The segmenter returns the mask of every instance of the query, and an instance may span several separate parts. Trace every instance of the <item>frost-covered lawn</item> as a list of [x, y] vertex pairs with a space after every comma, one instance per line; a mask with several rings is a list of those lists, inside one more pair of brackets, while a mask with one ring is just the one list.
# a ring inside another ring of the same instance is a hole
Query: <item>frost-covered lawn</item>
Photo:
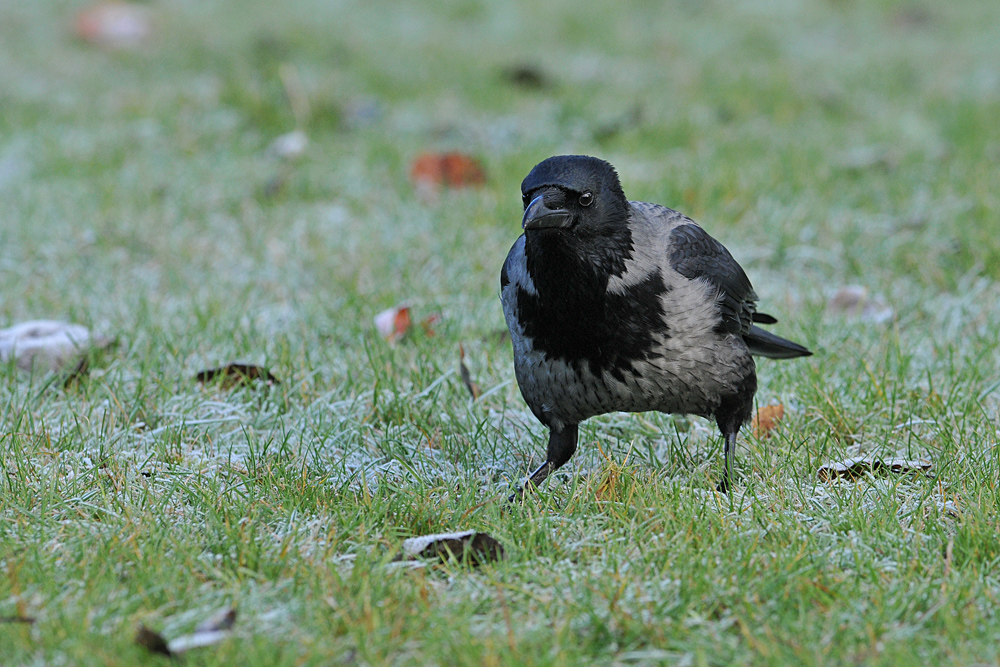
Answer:
[[[174, 638], [227, 604], [239, 609], [233, 638], [185, 657], [194, 665], [407, 664], [993, 664], [1000, 658], [997, 413], [1000, 401], [1000, 7], [995, 0], [928, 2], [621, 3], [315, 2], [150, 2], [156, 36], [138, 50], [106, 51], [71, 37], [78, 2], [0, 3], [0, 328], [37, 317], [76, 321], [119, 340], [84, 379], [64, 389], [62, 377], [0, 368], [0, 662], [21, 665], [127, 665], [154, 659], [132, 643], [139, 622]], [[714, 492], [722, 451], [712, 423], [682, 417], [613, 415], [586, 423], [578, 456], [539, 493], [514, 509], [497, 500], [544, 455], [544, 434], [518, 395], [497, 294], [499, 266], [520, 228], [520, 179], [541, 158], [566, 151], [600, 155], [618, 166], [627, 194], [686, 211], [726, 244], [746, 268], [779, 333], [809, 345], [817, 356], [793, 362], [760, 361], [759, 404], [783, 403], [787, 415], [772, 438], [742, 437], [737, 490], [729, 499]], [[486, 530], [506, 547], [507, 560], [477, 569], [454, 563], [413, 568], [390, 563], [406, 536], [460, 529]], [[410, 161], [426, 150], [461, 150], [483, 161], [486, 186], [427, 196], [409, 182]], [[859, 455], [931, 460], [931, 473], [820, 481], [819, 466]], [[283, 381], [272, 387], [226, 389], [194, 382], [196, 372], [233, 360], [265, 365]], [[374, 333], [373, 315], [406, 300], [418, 321], [439, 312], [433, 337], [421, 329], [392, 347]], [[860, 317], [828, 307], [832, 295], [849, 284], [866, 288], [871, 308]], [[283, 161], [266, 147], [297, 126], [311, 141], [300, 161]], [[516, 65], [537, 68], [547, 88], [517, 86], [505, 72]], [[473, 404], [459, 376], [459, 343], [484, 396]]]

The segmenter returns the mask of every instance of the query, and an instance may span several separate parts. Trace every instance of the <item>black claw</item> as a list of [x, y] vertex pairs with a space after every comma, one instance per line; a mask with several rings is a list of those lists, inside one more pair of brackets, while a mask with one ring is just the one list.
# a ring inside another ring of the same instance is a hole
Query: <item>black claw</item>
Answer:
[[508, 498], [508, 504], [514, 504], [523, 499], [528, 489], [529, 485], [531, 485], [531, 479], [529, 478], [519, 485]]
[[571, 458], [577, 447], [578, 433], [577, 425], [573, 424], [566, 427], [561, 431], [550, 430], [546, 461], [530, 474], [523, 484], [508, 498], [509, 503], [513, 503], [523, 497], [529, 486], [536, 490], [552, 473], [563, 465]]

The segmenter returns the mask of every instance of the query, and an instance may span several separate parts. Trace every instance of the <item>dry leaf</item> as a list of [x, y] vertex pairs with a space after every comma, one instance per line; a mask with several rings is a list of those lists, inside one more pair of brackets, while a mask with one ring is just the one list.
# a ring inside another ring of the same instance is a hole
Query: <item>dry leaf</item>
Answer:
[[175, 655], [194, 648], [209, 646], [220, 642], [231, 635], [231, 631], [235, 623], [237, 612], [235, 608], [230, 607], [221, 610], [200, 624], [193, 633], [175, 638], [168, 643], [169, 650]]
[[924, 459], [909, 460], [896, 458], [881, 461], [882, 466], [893, 473], [898, 474], [902, 474], [916, 472], [925, 472], [931, 469], [933, 465], [931, 461]]
[[231, 607], [221, 610], [199, 625], [193, 633], [181, 636], [169, 641], [165, 640], [163, 636], [141, 624], [136, 634], [135, 642], [154, 653], [170, 656], [177, 656], [191, 649], [213, 645], [219, 643], [232, 635], [231, 631], [236, 619], [237, 613], [236, 609]]
[[185, 652], [191, 649], [209, 646], [219, 643], [229, 637], [232, 633], [226, 630], [218, 631], [201, 631], [175, 638], [168, 643], [168, 648], [173, 655]]
[[473, 158], [464, 154], [456, 152], [444, 153], [422, 153], [413, 161], [410, 171], [411, 180], [419, 187], [435, 189], [442, 187], [458, 187], [483, 185], [486, 179], [485, 171], [479, 162]]
[[551, 87], [548, 77], [536, 66], [527, 64], [521, 64], [510, 67], [503, 72], [505, 79], [511, 83], [522, 88], [538, 90]]
[[280, 380], [267, 369], [256, 365], [237, 363], [231, 363], [224, 366], [204, 370], [196, 374], [195, 379], [201, 383], [206, 383], [219, 380], [222, 387], [228, 389], [238, 385], [249, 385], [254, 380], [263, 380], [269, 384], [281, 384]]
[[81, 325], [49, 320], [36, 320], [21, 323], [0, 331], [0, 362], [7, 362], [13, 358], [21, 370], [54, 371], [69, 367], [76, 367], [81, 363], [81, 358], [92, 348], [104, 349], [114, 341], [100, 336], [93, 336], [87, 328]]
[[770, 437], [771, 433], [777, 428], [779, 423], [784, 418], [784, 408], [781, 404], [765, 406], [759, 409], [753, 418], [751, 424], [752, 430], [756, 438], [765, 438]]
[[833, 313], [839, 313], [865, 321], [877, 323], [884, 323], [892, 320], [894, 313], [892, 309], [881, 296], [870, 296], [867, 288], [859, 285], [850, 285], [839, 288], [829, 299], [827, 305], [827, 311]]
[[442, 561], [453, 559], [464, 561], [477, 566], [504, 558], [504, 549], [496, 539], [485, 533], [471, 530], [453, 533], [443, 533], [410, 538], [404, 541], [402, 558], [412, 560], [419, 558], [436, 558]]
[[227, 607], [220, 610], [197, 626], [195, 632], [215, 632], [231, 630], [234, 626], [237, 615], [237, 610], [233, 607]]
[[406, 335], [412, 326], [411, 313], [410, 305], [400, 304], [399, 305], [389, 308], [377, 314], [374, 318], [375, 327], [380, 335], [390, 342], [396, 342]]
[[849, 458], [842, 461], [825, 464], [817, 470], [820, 479], [825, 481], [840, 477], [851, 479], [856, 479], [867, 473], [876, 474], [902, 474], [929, 470], [933, 464], [925, 459], [910, 460], [895, 458], [883, 460], [877, 457], [859, 457], [855, 458]]
[[132, 48], [142, 45], [151, 37], [153, 31], [152, 16], [148, 7], [126, 2], [105, 2], [91, 6], [77, 14], [75, 21], [75, 34], [86, 42], [107, 48]]
[[471, 375], [465, 363], [465, 357], [464, 346], [460, 342], [460, 373], [462, 381], [472, 396], [473, 401], [477, 400], [481, 392], [480, 386], [471, 379]]
[[158, 633], [148, 628], [144, 625], [140, 624], [137, 630], [134, 642], [139, 645], [154, 653], [167, 656], [174, 656], [165, 639]]

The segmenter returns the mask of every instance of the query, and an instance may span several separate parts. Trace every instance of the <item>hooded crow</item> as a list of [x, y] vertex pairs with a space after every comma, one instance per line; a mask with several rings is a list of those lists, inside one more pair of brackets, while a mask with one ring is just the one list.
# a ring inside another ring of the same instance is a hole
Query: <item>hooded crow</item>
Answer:
[[724, 438], [724, 471], [717, 489], [727, 493], [731, 484], [736, 435], [751, 416], [757, 383], [753, 355], [782, 359], [811, 355], [805, 347], [771, 334], [755, 325], [776, 323], [774, 317], [756, 312], [757, 297], [746, 274], [727, 249], [684, 214], [656, 204], [627, 200], [612, 164], [589, 156], [554, 156], [536, 165], [522, 182], [524, 232], [512, 246], [501, 271], [501, 302], [513, 345], [515, 373], [522, 396], [535, 416], [550, 430], [546, 460], [527, 480], [536, 487], [571, 458], [577, 447], [579, 423], [590, 417], [614, 411], [684, 413], [714, 418]]

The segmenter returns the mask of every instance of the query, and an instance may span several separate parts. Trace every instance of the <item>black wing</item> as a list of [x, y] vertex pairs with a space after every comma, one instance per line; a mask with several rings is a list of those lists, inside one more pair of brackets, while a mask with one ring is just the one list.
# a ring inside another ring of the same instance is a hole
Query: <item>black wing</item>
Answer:
[[754, 319], [757, 297], [746, 274], [726, 248], [697, 225], [691, 223], [680, 225], [672, 230], [670, 237], [670, 267], [688, 279], [704, 278], [718, 289], [722, 320], [718, 327], [718, 331], [748, 335]]

